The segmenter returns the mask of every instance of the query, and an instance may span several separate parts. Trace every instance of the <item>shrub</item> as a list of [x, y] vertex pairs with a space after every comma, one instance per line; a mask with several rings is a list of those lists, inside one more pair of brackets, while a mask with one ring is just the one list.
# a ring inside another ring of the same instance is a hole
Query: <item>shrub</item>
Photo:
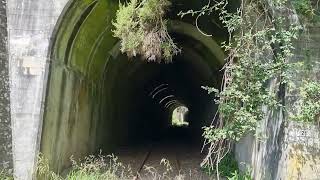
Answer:
[[306, 80], [300, 88], [300, 99], [297, 101], [296, 108], [298, 110], [297, 114], [292, 116], [293, 120], [295, 120], [305, 122], [314, 122], [318, 120], [320, 113], [320, 83], [316, 82], [308, 82]]
[[165, 14], [171, 4], [169, 0], [149, 0], [147, 1], [133, 0], [129, 2], [122, 5], [120, 2], [119, 9], [116, 14], [116, 18], [113, 24], [115, 28], [113, 31], [115, 37], [119, 38], [121, 42], [121, 51], [125, 53], [130, 57], [141, 55], [144, 59], [148, 61], [152, 61], [161, 62], [162, 58], [167, 63], [172, 61], [172, 57], [180, 52], [180, 50], [173, 41], [169, 34], [167, 30], [167, 20], [164, 19]]

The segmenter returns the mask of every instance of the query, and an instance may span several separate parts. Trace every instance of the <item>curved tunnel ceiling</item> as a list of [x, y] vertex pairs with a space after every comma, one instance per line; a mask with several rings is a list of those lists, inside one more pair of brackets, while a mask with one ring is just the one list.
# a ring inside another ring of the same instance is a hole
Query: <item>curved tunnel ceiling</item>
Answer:
[[[67, 168], [70, 164], [69, 159], [71, 155], [78, 157], [94, 152], [100, 149], [107, 151], [128, 140], [133, 141], [151, 132], [158, 132], [157, 127], [165, 127], [166, 123], [161, 119], [169, 119], [172, 112], [177, 106], [186, 105], [190, 110], [189, 117], [192, 127], [199, 128], [209, 120], [214, 112], [214, 104], [208, 97], [207, 93], [201, 90], [201, 85], [218, 86], [221, 78], [219, 70], [223, 64], [224, 54], [218, 44], [226, 38], [225, 33], [220, 29], [207, 22], [200, 22], [204, 31], [216, 33], [218, 36], [209, 37], [203, 36], [194, 25], [194, 19], [186, 19], [182, 20], [176, 16], [179, 10], [184, 9], [202, 7], [198, 0], [187, 1], [179, 0], [173, 1], [173, 6], [169, 14], [169, 30], [177, 44], [182, 49], [182, 53], [176, 56], [172, 64], [159, 64], [142, 62], [139, 58], [129, 59], [119, 52], [119, 41], [112, 36], [112, 20], [118, 7], [118, 0], [71, 0], [65, 8], [57, 24], [50, 47], [50, 71], [48, 79], [41, 144], [41, 151], [48, 159], [54, 170], [61, 170]], [[158, 100], [149, 96], [158, 87], [165, 83], [169, 91]], [[197, 119], [205, 119], [200, 124]]]

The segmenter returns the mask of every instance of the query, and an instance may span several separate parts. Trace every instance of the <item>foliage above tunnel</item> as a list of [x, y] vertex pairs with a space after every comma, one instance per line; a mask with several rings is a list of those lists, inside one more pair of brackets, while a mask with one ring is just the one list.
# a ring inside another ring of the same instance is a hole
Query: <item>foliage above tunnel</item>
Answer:
[[167, 30], [167, 20], [164, 19], [166, 12], [171, 4], [170, 0], [150, 0], [146, 1], [137, 0], [133, 0], [125, 4], [120, 4], [119, 9], [116, 14], [116, 19], [113, 24], [115, 28], [113, 31], [115, 37], [118, 37], [121, 41], [121, 51], [126, 53], [130, 57], [140, 55], [147, 61], [154, 61], [161, 62], [162, 58], [166, 62], [171, 62], [173, 56], [177, 54], [180, 51], [176, 44], [174, 43]]

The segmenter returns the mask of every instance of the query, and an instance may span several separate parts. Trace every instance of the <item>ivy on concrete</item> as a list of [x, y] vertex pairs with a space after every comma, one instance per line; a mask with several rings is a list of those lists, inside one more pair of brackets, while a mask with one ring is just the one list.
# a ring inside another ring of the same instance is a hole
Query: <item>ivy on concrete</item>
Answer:
[[113, 21], [114, 28], [113, 32], [115, 37], [119, 38], [121, 41], [121, 51], [125, 53], [130, 57], [141, 55], [144, 59], [148, 61], [159, 62], [163, 61], [167, 63], [172, 61], [172, 57], [180, 52], [180, 50], [175, 43], [174, 43], [167, 30], [167, 21], [165, 17], [166, 12], [172, 3], [168, 0], [132, 0], [129, 2], [124, 4], [120, 3], [119, 9], [116, 14], [116, 18], [114, 22]]

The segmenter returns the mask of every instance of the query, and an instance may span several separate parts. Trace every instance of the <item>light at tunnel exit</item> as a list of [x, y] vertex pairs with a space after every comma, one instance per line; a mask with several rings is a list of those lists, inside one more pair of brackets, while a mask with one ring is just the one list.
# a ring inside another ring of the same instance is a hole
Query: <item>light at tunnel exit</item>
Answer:
[[178, 106], [180, 107], [175, 108], [172, 113], [171, 125], [174, 126], [180, 127], [181, 126], [187, 126], [190, 124], [185, 120], [186, 118], [186, 116], [189, 110], [187, 107], [183, 106]]

